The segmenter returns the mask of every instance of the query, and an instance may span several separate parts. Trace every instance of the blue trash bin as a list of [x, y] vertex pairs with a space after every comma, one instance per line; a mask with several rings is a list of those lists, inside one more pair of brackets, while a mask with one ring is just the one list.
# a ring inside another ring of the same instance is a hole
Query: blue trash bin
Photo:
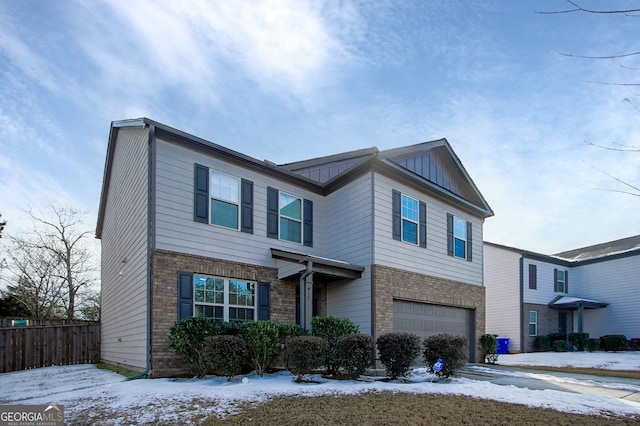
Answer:
[[500, 354], [508, 354], [508, 350], [509, 338], [497, 338], [497, 345], [498, 343], [497, 349], [497, 353]]

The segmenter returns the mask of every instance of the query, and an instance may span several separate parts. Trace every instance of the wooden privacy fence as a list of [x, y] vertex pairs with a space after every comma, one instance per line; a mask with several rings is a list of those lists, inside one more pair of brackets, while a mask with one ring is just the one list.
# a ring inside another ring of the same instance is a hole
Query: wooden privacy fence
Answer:
[[[11, 327], [10, 323], [0, 322], [0, 373], [56, 365], [65, 365], [89, 363], [95, 363], [100, 361], [100, 327], [99, 322], [72, 322], [49, 325], [31, 325], [24, 327]], [[36, 320], [35, 324], [42, 324], [41, 320]]]

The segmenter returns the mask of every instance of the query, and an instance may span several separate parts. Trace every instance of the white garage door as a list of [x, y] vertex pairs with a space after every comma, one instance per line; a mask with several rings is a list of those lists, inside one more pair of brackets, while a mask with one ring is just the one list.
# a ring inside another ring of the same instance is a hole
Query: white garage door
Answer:
[[412, 333], [418, 335], [421, 339], [436, 334], [445, 333], [466, 336], [469, 342], [470, 354], [470, 361], [474, 361], [474, 319], [472, 310], [462, 308], [396, 300], [393, 301], [393, 325], [394, 331]]

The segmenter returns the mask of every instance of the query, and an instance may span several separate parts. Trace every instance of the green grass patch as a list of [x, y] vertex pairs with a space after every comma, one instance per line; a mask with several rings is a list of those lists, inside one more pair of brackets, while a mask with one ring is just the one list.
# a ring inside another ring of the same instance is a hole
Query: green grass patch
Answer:
[[98, 369], [110, 371], [114, 372], [123, 376], [126, 378], [130, 378], [135, 377], [140, 375], [141, 373], [137, 371], [129, 369], [125, 367], [103, 362], [98, 363], [94, 364]]

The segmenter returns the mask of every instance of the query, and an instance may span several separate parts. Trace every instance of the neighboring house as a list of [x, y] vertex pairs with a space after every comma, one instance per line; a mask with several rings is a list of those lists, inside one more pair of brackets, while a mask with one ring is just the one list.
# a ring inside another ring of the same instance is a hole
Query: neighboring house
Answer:
[[445, 139], [384, 151], [372, 148], [282, 165], [261, 161], [142, 117], [111, 124], [96, 233], [102, 244], [102, 358], [106, 361], [126, 365], [157, 377], [181, 373], [183, 365], [166, 343], [170, 327], [178, 320], [196, 315], [223, 321], [269, 319], [279, 323], [298, 323], [308, 329], [312, 315], [330, 315], [352, 319], [362, 332], [376, 336], [396, 330], [411, 331], [423, 337], [440, 332], [463, 334], [474, 343], [485, 328], [485, 290], [483, 286], [483, 221], [493, 213]]
[[630, 338], [640, 338], [640, 316], [636, 313], [640, 302], [640, 235], [560, 253], [550, 256], [486, 242], [484, 250], [486, 298], [486, 331], [509, 339], [509, 352], [532, 351], [535, 337], [552, 333], [587, 332], [593, 338], [611, 334], [623, 334]]

